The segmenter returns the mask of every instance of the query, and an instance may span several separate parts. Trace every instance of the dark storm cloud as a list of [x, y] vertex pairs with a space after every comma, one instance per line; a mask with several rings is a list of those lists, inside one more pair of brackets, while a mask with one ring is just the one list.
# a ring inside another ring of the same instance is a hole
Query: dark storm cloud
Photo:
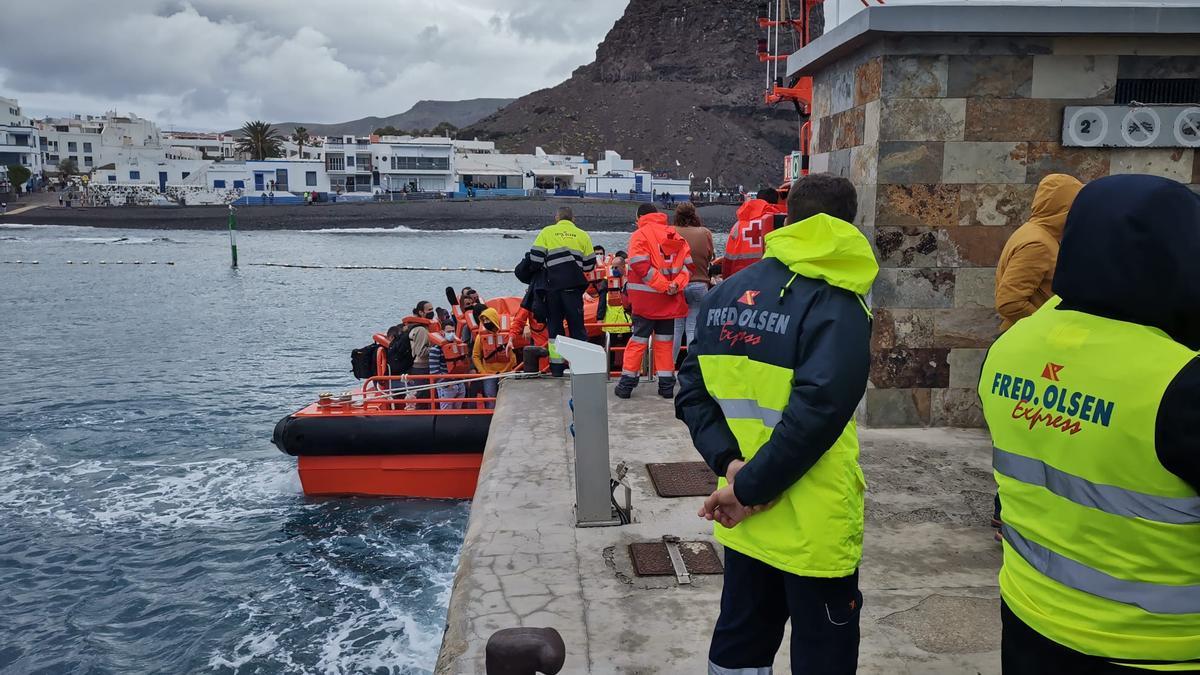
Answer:
[[249, 118], [334, 121], [400, 112], [422, 98], [514, 97], [564, 80], [573, 69], [592, 60], [596, 46], [623, 10], [627, 0], [371, 0], [335, 5], [315, 0], [193, 0], [110, 0], [96, 5], [60, 0], [44, 0], [36, 3], [6, 3], [0, 29], [4, 58], [0, 62], [0, 95], [17, 97], [31, 114], [94, 113], [113, 108], [158, 117], [164, 123], [227, 129]]

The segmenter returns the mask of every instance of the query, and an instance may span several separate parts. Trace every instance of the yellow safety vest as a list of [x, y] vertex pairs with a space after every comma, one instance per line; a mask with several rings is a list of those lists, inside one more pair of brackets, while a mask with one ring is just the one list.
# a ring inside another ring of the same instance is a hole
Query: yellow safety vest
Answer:
[[983, 366], [979, 390], [994, 445], [994, 471], [1003, 508], [1004, 561], [1000, 574], [1001, 595], [1014, 614], [1038, 633], [1073, 650], [1148, 670], [1177, 671], [1200, 668], [1200, 494], [1160, 464], [1154, 444], [1159, 404], [1170, 382], [1198, 355], [1158, 329], [1058, 308], [1059, 298], [1053, 298], [1036, 313], [1012, 326], [992, 347]]
[[[728, 529], [715, 522], [714, 536], [724, 545], [784, 571], [801, 576], [834, 578], [852, 575], [861, 563], [865, 481], [858, 463], [859, 447], [855, 422], [852, 418], [834, 444], [801, 479], [789, 487], [772, 507]], [[700, 355], [698, 359], [707, 390], [720, 403], [729, 427], [736, 438], [743, 456], [748, 462], [769, 439], [792, 393], [793, 370], [735, 355]], [[722, 476], [717, 483], [723, 488], [727, 483]]]

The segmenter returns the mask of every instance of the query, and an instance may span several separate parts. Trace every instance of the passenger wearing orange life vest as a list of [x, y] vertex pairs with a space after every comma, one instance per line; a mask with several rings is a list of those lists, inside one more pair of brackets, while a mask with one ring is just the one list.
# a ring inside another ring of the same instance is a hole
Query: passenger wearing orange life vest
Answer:
[[473, 336], [478, 330], [478, 324], [475, 314], [474, 308], [481, 303], [478, 292], [469, 287], [465, 287], [460, 295], [458, 305], [452, 307], [456, 324], [455, 333], [458, 339], [468, 344], [473, 343]]
[[[445, 329], [440, 325], [434, 325], [429, 332], [431, 345], [428, 356], [429, 374], [434, 375], [461, 374], [469, 371], [467, 346], [456, 338], [452, 330]], [[462, 399], [466, 397], [466, 385], [460, 380], [449, 380], [437, 387], [438, 409], [443, 410], [459, 409], [463, 407]]]
[[741, 270], [761, 260], [763, 255], [765, 237], [775, 228], [775, 216], [786, 212], [778, 207], [778, 192], [768, 187], [758, 192], [755, 199], [748, 200], [737, 210], [737, 221], [731, 229], [725, 248], [725, 254], [721, 263], [722, 277], [726, 279]]
[[[413, 357], [413, 362], [407, 373], [391, 373], [395, 375], [405, 374], [412, 375], [428, 375], [430, 371], [428, 359], [431, 344], [430, 335], [440, 329], [434, 319], [435, 314], [433, 304], [428, 301], [420, 301], [413, 310], [413, 314], [402, 319], [404, 330], [400, 337], [408, 336]], [[405, 394], [405, 399], [410, 401], [406, 406], [406, 410], [416, 410], [417, 406], [414, 399], [431, 399], [431, 395], [427, 390]], [[416, 384], [426, 384], [423, 380]]]
[[645, 353], [652, 339], [653, 368], [658, 378], [658, 393], [665, 398], [673, 398], [675, 381], [673, 342], [674, 320], [686, 316], [688, 310], [683, 291], [691, 278], [686, 266], [692, 262], [688, 244], [668, 223], [667, 217], [652, 204], [642, 204], [638, 210], [637, 230], [630, 238], [626, 291], [632, 308], [632, 334], [624, 353], [622, 375], [615, 388], [617, 397], [628, 399], [637, 385]]
[[607, 293], [608, 279], [611, 273], [611, 257], [607, 255], [604, 246], [596, 245], [593, 249], [596, 259], [596, 267], [590, 272], [584, 274], [588, 282], [586, 294], [597, 299], [597, 310], [594, 316], [585, 316], [585, 321], [604, 322], [607, 309]]
[[[481, 374], [498, 374], [513, 371], [517, 362], [515, 354], [509, 347], [509, 339], [510, 321], [507, 315], [502, 317], [495, 309], [489, 307], [479, 314], [479, 331], [476, 335], [473, 350], [473, 360], [477, 372]], [[494, 398], [498, 390], [498, 378], [482, 379], [483, 393], [486, 398]]]

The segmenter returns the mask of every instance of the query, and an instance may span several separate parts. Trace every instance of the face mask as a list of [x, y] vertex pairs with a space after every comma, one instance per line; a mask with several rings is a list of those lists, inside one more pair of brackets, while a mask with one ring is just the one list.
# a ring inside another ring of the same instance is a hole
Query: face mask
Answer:
[[433, 319], [435, 315], [435, 311], [428, 311], [422, 316], [427, 319]]
[[483, 325], [485, 330], [493, 332], [497, 331], [497, 327], [489, 322], [484, 322]]

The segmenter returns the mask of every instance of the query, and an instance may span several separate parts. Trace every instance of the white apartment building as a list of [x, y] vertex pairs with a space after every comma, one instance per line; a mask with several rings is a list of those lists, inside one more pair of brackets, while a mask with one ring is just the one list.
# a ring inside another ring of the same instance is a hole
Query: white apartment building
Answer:
[[372, 150], [373, 168], [373, 186], [384, 192], [453, 192], [455, 188], [455, 141], [442, 137], [383, 136], [373, 137]]
[[38, 150], [40, 138], [39, 131], [32, 121], [24, 116], [17, 100], [0, 97], [0, 169], [0, 173], [7, 177], [7, 165], [19, 165], [25, 167], [35, 176], [40, 175], [42, 168], [42, 158]]
[[313, 136], [309, 142], [304, 144], [302, 152], [298, 143], [293, 140], [288, 139], [283, 142], [284, 156], [287, 159], [308, 160], [324, 160], [324, 142], [323, 137]]
[[230, 160], [240, 158], [236, 150], [236, 138], [231, 134], [178, 131], [169, 131], [162, 134], [162, 143], [167, 148], [186, 148], [198, 152], [200, 158], [212, 160]]
[[40, 147], [43, 165], [48, 173], [56, 173], [58, 163], [65, 159], [74, 159], [81, 173], [88, 173], [98, 167], [113, 163], [117, 160], [117, 151], [137, 148], [154, 149], [162, 154], [163, 145], [160, 132], [155, 122], [133, 115], [119, 115], [114, 112], [108, 112], [104, 116], [76, 115], [72, 118], [48, 118], [37, 123], [41, 131]]
[[371, 137], [358, 137], [347, 135], [325, 137], [323, 146], [325, 166], [330, 178], [332, 191], [340, 193], [372, 192], [372, 174], [373, 170]]

